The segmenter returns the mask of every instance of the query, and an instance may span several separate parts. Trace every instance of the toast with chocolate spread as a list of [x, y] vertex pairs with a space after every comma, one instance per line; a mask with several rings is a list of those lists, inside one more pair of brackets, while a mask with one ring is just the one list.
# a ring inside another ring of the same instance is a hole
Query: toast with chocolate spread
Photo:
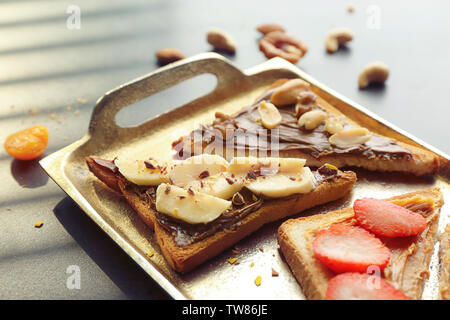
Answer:
[[[128, 202], [148, 226], [154, 230], [156, 238], [163, 254], [172, 268], [181, 273], [189, 271], [228, 248], [268, 223], [293, 215], [315, 206], [339, 199], [349, 193], [356, 181], [356, 174], [350, 171], [341, 171], [330, 165], [325, 165], [314, 171], [304, 166], [305, 161], [301, 159], [255, 158], [236, 158], [229, 162], [217, 156], [199, 155], [170, 166], [140, 163], [136, 168], [135, 163], [117, 159], [109, 161], [96, 157], [89, 157], [85, 159], [91, 172], [113, 190], [123, 195]], [[205, 161], [214, 157], [218, 160], [212, 163]]]
[[[262, 152], [269, 155], [275, 150], [280, 157], [296, 157], [306, 159], [308, 166], [320, 166], [326, 163], [332, 164], [339, 168], [353, 166], [375, 171], [388, 172], [396, 171], [422, 175], [436, 172], [439, 165], [439, 158], [432, 153], [421, 148], [395, 140], [369, 131], [347, 117], [318, 95], [308, 83], [300, 79], [279, 79], [254, 104], [232, 115], [228, 115], [218, 112], [213, 123], [209, 125], [203, 125], [189, 134], [174, 142], [173, 147], [178, 158], [182, 159], [199, 153], [242, 154], [254, 154]], [[267, 105], [271, 105], [271, 112], [268, 117]]]
[[[390, 251], [390, 259], [381, 271], [380, 277], [388, 282], [387, 286], [392, 285], [391, 290], [399, 290], [410, 299], [421, 299], [425, 281], [429, 273], [429, 266], [434, 246], [437, 240], [437, 234], [440, 212], [443, 202], [442, 194], [438, 188], [432, 188], [391, 197], [386, 201], [409, 210], [425, 218], [425, 224], [417, 235], [397, 237], [376, 236], [370, 231], [369, 236], [378, 238], [382, 242], [381, 249]], [[278, 231], [278, 242], [282, 253], [293, 274], [301, 286], [307, 299], [321, 300], [330, 297], [329, 283], [332, 279], [341, 274], [326, 260], [319, 254], [317, 238], [324, 232], [328, 231], [334, 226], [344, 225], [361, 229], [360, 216], [356, 217], [354, 207], [347, 208], [319, 215], [288, 220], [281, 225]], [[352, 284], [351, 290], [349, 285], [346, 291], [340, 287], [340, 292], [351, 293], [357, 299], [358, 288]], [[341, 247], [337, 237], [333, 248]], [[381, 226], [386, 227], [389, 222], [381, 220]], [[368, 247], [367, 256], [371, 255]], [[356, 265], [354, 260], [351, 268]], [[340, 258], [344, 259], [344, 253]], [[354, 247], [355, 252], [359, 251]], [[397, 222], [395, 219], [389, 219]]]

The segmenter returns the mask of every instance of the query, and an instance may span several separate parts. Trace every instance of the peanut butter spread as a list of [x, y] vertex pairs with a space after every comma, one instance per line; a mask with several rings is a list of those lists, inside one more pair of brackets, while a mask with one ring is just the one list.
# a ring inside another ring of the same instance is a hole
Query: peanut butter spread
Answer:
[[[281, 122], [275, 129], [267, 130], [262, 124], [258, 110], [258, 106], [261, 101], [269, 101], [274, 89], [269, 90], [251, 106], [245, 108], [234, 116], [228, 116], [221, 113], [216, 113], [216, 120], [210, 125], [203, 125], [186, 136], [173, 143], [173, 148], [177, 151], [176, 158], [183, 159], [202, 152], [206, 149], [229, 148], [233, 147], [236, 151], [260, 151], [269, 152], [274, 149], [273, 141], [277, 142], [278, 152], [297, 150], [317, 158], [328, 155], [339, 154], [354, 154], [363, 156], [369, 159], [379, 157], [386, 159], [411, 159], [411, 152], [392, 140], [370, 132], [370, 139], [364, 143], [338, 147], [329, 142], [330, 133], [325, 129], [327, 124], [323, 123], [311, 130], [299, 127], [297, 118], [304, 113], [313, 110], [320, 110], [326, 113], [328, 117], [336, 118], [318, 104], [311, 103], [296, 109], [296, 104], [278, 107], [281, 117]], [[344, 123], [342, 128], [347, 129], [352, 127], [349, 123]], [[314, 95], [311, 91], [307, 91], [312, 95]], [[261, 144], [261, 140], [266, 142]]]

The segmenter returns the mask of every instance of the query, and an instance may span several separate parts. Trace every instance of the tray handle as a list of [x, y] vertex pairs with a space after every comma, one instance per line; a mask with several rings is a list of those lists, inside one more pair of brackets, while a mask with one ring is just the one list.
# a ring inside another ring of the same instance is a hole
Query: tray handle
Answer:
[[106, 131], [110, 138], [119, 135], [121, 131], [125, 130], [136, 129], [147, 124], [145, 122], [136, 127], [128, 128], [123, 128], [117, 125], [115, 118], [116, 114], [123, 108], [170, 87], [201, 74], [209, 73], [214, 74], [217, 78], [217, 85], [214, 91], [223, 88], [227, 82], [233, 79], [232, 83], [239, 84], [245, 81], [245, 76], [241, 71], [231, 64], [222, 56], [216, 53], [203, 53], [174, 63], [156, 70], [148, 74], [124, 84], [108, 92], [98, 100], [92, 114], [89, 126], [89, 133], [91, 136], [98, 135], [104, 135]]

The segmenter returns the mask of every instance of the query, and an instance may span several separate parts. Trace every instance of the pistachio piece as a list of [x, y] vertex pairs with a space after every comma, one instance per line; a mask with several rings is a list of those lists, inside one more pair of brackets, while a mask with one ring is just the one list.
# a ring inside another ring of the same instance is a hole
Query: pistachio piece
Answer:
[[343, 124], [338, 119], [331, 117], [330, 117], [326, 120], [325, 124], [325, 128], [327, 132], [333, 135], [334, 134], [338, 133], [338, 132], [343, 130]]
[[276, 89], [274, 91], [271, 96], [270, 100], [274, 105], [279, 106], [287, 105], [296, 103], [299, 95], [303, 92], [309, 90], [309, 83], [306, 82], [300, 79], [293, 79], [288, 81]]
[[332, 135], [329, 139], [329, 141], [331, 144], [341, 148], [347, 148], [347, 147], [365, 143], [371, 138], [371, 136], [368, 129], [364, 128], [353, 128], [349, 129], [342, 130]]
[[265, 101], [261, 101], [261, 102], [258, 107], [258, 111], [261, 118], [261, 121], [264, 127], [268, 129], [272, 129], [279, 125], [280, 124], [282, 119], [280, 113], [276, 107], [271, 103], [269, 103]]
[[301, 127], [305, 127], [305, 129], [310, 130], [314, 129], [317, 127], [326, 119], [327, 115], [324, 111], [319, 110], [315, 109], [317, 110], [312, 110], [307, 112], [302, 115], [301, 116], [298, 121], [298, 126]]

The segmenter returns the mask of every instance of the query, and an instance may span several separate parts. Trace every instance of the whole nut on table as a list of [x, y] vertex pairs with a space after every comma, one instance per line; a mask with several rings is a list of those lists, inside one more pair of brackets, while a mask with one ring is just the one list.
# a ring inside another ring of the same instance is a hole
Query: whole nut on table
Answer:
[[236, 43], [232, 36], [230, 35], [226, 32], [218, 28], [211, 28], [207, 33], [207, 42], [212, 45], [215, 49], [220, 50], [226, 51], [232, 53], [236, 52]]

